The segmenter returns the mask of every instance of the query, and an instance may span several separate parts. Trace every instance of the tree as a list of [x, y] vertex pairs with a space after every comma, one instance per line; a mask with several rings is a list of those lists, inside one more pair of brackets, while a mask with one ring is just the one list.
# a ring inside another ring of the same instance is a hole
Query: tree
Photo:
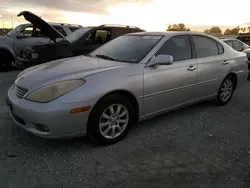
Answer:
[[242, 30], [241, 31], [244, 33], [245, 33], [246, 29], [245, 27], [240, 29]]
[[209, 33], [216, 33], [221, 34], [222, 33], [221, 29], [217, 26], [212, 27], [209, 31]]
[[206, 29], [205, 31], [204, 29], [204, 33], [209, 34], [210, 33], [210, 29]]
[[231, 29], [225, 29], [227, 30], [223, 33], [226, 35], [238, 35], [240, 31], [245, 31], [244, 28], [241, 28], [238, 26], [234, 28], [230, 30]]
[[186, 28], [185, 24], [181, 23], [179, 24], [177, 24], [169, 25], [167, 31], [190, 31], [190, 29], [188, 28]]
[[229, 28], [225, 30], [224, 35], [230, 35], [231, 31]]

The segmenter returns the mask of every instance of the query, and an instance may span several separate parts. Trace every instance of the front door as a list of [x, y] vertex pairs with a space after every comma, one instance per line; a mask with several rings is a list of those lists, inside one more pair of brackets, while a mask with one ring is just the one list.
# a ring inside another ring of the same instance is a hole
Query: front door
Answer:
[[44, 35], [38, 28], [34, 28], [33, 26], [27, 26], [17, 34], [15, 42], [15, 52], [16, 56], [19, 56], [22, 49], [32, 46], [34, 46], [46, 44], [49, 42], [49, 38]]
[[159, 65], [155, 67], [145, 67], [144, 74], [144, 111], [145, 115], [149, 115], [166, 110], [170, 108], [178, 106], [189, 102], [195, 100], [194, 93], [195, 92], [193, 89], [197, 81], [197, 63], [196, 59], [193, 59], [193, 55], [191, 49], [191, 45], [190, 40], [188, 35], [181, 35], [170, 38], [166, 41], [156, 54], [155, 56], [163, 54], [173, 56], [174, 62], [172, 65]]

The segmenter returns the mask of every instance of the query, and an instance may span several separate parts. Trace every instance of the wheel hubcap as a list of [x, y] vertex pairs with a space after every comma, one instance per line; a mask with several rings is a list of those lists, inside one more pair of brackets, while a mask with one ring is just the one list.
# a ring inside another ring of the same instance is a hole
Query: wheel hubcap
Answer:
[[102, 114], [102, 115], [99, 121], [99, 128], [101, 133], [105, 138], [112, 139], [117, 137], [121, 135], [125, 130], [128, 124], [129, 120], [129, 114], [127, 108], [121, 104], [116, 104], [109, 106]]
[[225, 80], [223, 84], [222, 85], [220, 94], [221, 100], [225, 102], [226, 101], [231, 97], [233, 89], [233, 84], [231, 80]]

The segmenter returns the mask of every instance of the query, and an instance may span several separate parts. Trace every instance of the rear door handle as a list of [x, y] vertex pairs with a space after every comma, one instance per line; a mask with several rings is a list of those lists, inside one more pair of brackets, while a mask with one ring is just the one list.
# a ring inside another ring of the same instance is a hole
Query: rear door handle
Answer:
[[193, 71], [197, 69], [197, 67], [195, 66], [191, 65], [186, 69], [189, 71]]

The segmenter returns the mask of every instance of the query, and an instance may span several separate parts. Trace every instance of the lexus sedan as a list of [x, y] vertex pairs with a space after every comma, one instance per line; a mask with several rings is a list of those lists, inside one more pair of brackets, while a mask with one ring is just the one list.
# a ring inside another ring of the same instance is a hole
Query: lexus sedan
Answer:
[[8, 92], [7, 103], [14, 121], [20, 126], [29, 132], [42, 137], [50, 138], [67, 137], [87, 135], [102, 144], [110, 144], [121, 140], [138, 120], [140, 121], [162, 113], [206, 99], [216, 99], [219, 105], [224, 105], [229, 102], [235, 90], [246, 82], [248, 73], [246, 54], [236, 51], [220, 40], [211, 36], [194, 32], [142, 32], [121, 36], [105, 44], [86, 56], [78, 56], [54, 61], [26, 69], [20, 73]]

